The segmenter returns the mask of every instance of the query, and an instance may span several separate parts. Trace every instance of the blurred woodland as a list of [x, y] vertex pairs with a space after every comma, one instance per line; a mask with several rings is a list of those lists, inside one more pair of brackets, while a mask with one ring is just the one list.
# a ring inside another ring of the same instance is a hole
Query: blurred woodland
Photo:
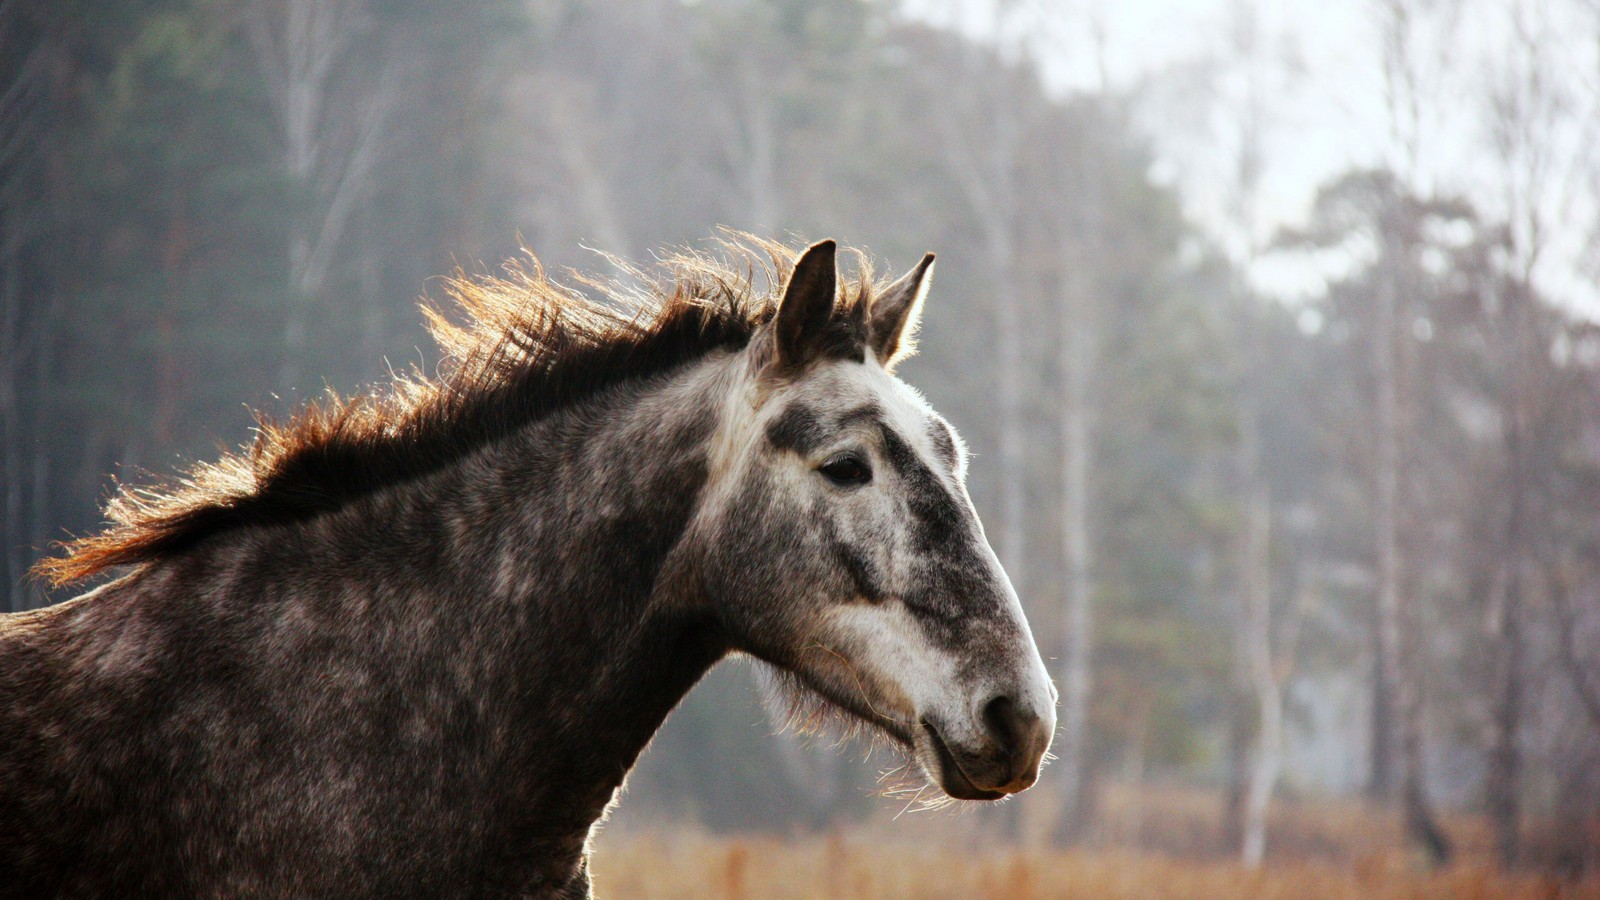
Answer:
[[[249, 439], [252, 407], [284, 415], [328, 385], [350, 392], [413, 364], [432, 368], [415, 302], [454, 269], [485, 270], [529, 247], [548, 266], [609, 274], [603, 251], [639, 261], [665, 245], [703, 245], [719, 225], [798, 241], [829, 237], [868, 248], [886, 271], [940, 253], [919, 355], [901, 369], [973, 446], [970, 489], [1063, 693], [1054, 761], [1037, 788], [994, 809], [947, 813], [959, 834], [1032, 846], [1144, 845], [1110, 797], [1179, 791], [1201, 837], [1159, 850], [1257, 864], [1273, 858], [1284, 803], [1315, 819], [1317, 804], [1365, 803], [1417, 860], [1447, 861], [1471, 848], [1480, 864], [1573, 874], [1600, 868], [1600, 266], [1600, 234], [1565, 212], [1600, 205], [1600, 153], [1561, 153], [1563, 129], [1600, 125], [1600, 71], [1550, 71], [1527, 9], [1569, 6], [1600, 42], [1600, 11], [1579, 1], [1491, 5], [1518, 41], [1451, 91], [1492, 169], [1472, 192], [1424, 178], [1420, 47], [1442, 5], [1395, 0], [1371, 4], [1373, 55], [1402, 152], [1353, 167], [1323, 184], [1305, 221], [1261, 235], [1255, 217], [1273, 83], [1251, 29], [1240, 26], [1207, 66], [1097, 90], [1048, 88], [1037, 44], [937, 27], [886, 0], [459, 0], [8, 0], [0, 6], [0, 576], [9, 610], [56, 601], [25, 573], [54, 540], [95, 529], [111, 476], [140, 482]], [[696, 832], [840, 833], [906, 804], [873, 795], [882, 760], [777, 730], [744, 663], [721, 665], [673, 716], [635, 773], [613, 827], [623, 836], [691, 824]], [[1162, 128], [1194, 128], [1173, 107], [1208, 109], [1192, 139], [1214, 152], [1209, 190], [1238, 227], [1229, 235], [1189, 214], [1181, 180], [1155, 177]], [[1249, 275], [1261, 261], [1326, 259], [1342, 260], [1314, 297], [1278, 296]], [[1582, 246], [1572, 279], [1544, 279], [1554, 244]], [[999, 4], [996, 18], [1080, 14], [1045, 4]]]

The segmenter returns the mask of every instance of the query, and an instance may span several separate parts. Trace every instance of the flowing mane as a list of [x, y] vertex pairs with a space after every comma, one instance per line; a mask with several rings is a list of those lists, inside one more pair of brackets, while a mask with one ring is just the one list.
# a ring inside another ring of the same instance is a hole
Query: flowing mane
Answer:
[[[155, 560], [229, 528], [302, 519], [339, 507], [354, 498], [426, 474], [522, 426], [622, 382], [661, 373], [719, 350], [742, 349], [775, 312], [779, 288], [793, 271], [793, 248], [747, 235], [717, 241], [712, 254], [684, 250], [659, 260], [657, 274], [611, 259], [637, 286], [578, 275], [579, 289], [551, 280], [533, 255], [506, 263], [503, 276], [456, 274], [446, 282], [446, 294], [465, 321], [457, 322], [433, 304], [423, 304], [428, 330], [443, 354], [437, 378], [414, 370], [350, 398], [330, 392], [282, 421], [257, 411], [254, 442], [215, 461], [196, 463], [172, 480], [149, 486], [118, 485], [104, 512], [109, 524], [102, 532], [63, 543], [63, 555], [39, 561], [33, 572], [58, 586], [87, 579], [114, 567]], [[858, 252], [860, 278], [840, 292], [835, 319], [841, 323], [870, 302], [874, 288], [869, 260]]]

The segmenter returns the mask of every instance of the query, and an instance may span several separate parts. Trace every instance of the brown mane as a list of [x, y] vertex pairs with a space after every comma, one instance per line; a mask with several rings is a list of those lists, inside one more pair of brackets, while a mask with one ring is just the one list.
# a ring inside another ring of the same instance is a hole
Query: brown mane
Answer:
[[[625, 380], [658, 374], [717, 351], [742, 349], [776, 309], [776, 290], [758, 290], [755, 273], [761, 271], [767, 286], [783, 285], [792, 268], [795, 251], [777, 243], [740, 234], [717, 243], [717, 257], [685, 250], [660, 261], [666, 280], [613, 259], [643, 290], [578, 275], [587, 293], [549, 280], [533, 256], [506, 263], [504, 276], [454, 274], [445, 290], [466, 319], [458, 325], [433, 306], [424, 305], [429, 332], [443, 353], [439, 378], [414, 371], [352, 398], [330, 393], [281, 422], [258, 412], [254, 442], [213, 462], [197, 463], [166, 484], [143, 487], [119, 485], [105, 508], [107, 529], [63, 544], [64, 555], [40, 560], [33, 572], [58, 586], [89, 578], [116, 566], [149, 562], [233, 527], [298, 520], [339, 507], [355, 497], [434, 471], [491, 440]], [[836, 319], [847, 319], [871, 301], [871, 268], [860, 253], [860, 278], [842, 292]]]

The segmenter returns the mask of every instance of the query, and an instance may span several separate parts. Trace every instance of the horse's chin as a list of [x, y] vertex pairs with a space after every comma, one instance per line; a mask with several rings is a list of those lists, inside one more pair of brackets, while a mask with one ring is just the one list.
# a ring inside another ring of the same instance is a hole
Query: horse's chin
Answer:
[[826, 681], [758, 659], [763, 699], [783, 712], [788, 729], [807, 734], [828, 734], [842, 741], [861, 738], [877, 743], [879, 739], [909, 753], [915, 753], [916, 736], [910, 724], [877, 712], [869, 700], [838, 688]]

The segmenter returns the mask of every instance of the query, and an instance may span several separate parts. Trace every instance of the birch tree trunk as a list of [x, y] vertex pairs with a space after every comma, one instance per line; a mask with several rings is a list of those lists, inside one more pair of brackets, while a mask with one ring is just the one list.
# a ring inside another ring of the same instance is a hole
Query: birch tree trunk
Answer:
[[1014, 223], [1014, 190], [1012, 169], [1018, 126], [1011, 114], [999, 114], [994, 124], [991, 148], [984, 161], [989, 171], [989, 190], [983, 194], [978, 216], [984, 232], [995, 312], [995, 367], [999, 420], [998, 424], [1000, 523], [996, 540], [998, 555], [1020, 594], [1026, 575], [1023, 563], [1026, 527], [1026, 495], [1024, 478], [1027, 464], [1022, 409], [1022, 396], [1024, 375], [1020, 294], [1017, 283]]
[[[1254, 751], [1242, 806], [1240, 857], [1243, 864], [1254, 869], [1262, 866], [1267, 846], [1268, 812], [1283, 768], [1285, 687], [1292, 675], [1298, 653], [1300, 626], [1312, 604], [1312, 587], [1308, 584], [1299, 585], [1293, 600], [1276, 615], [1273, 601], [1272, 502], [1269, 490], [1258, 474], [1248, 476], [1243, 540], [1241, 594], [1243, 613], [1241, 630], [1242, 655], [1256, 700], [1257, 714]], [[1252, 416], [1245, 422], [1246, 473], [1260, 468], [1256, 454], [1258, 427]]]
[[[1395, 759], [1406, 832], [1435, 862], [1445, 862], [1451, 854], [1450, 843], [1434, 819], [1427, 797], [1423, 765], [1424, 749], [1421, 662], [1425, 651], [1406, 592], [1410, 583], [1401, 535], [1405, 496], [1406, 445], [1416, 420], [1410, 411], [1414, 385], [1410, 348], [1400, 332], [1411, 325], [1413, 251], [1418, 225], [1411, 198], [1423, 195], [1421, 163], [1430, 76], [1439, 80], [1449, 61], [1443, 57], [1422, 58], [1417, 38], [1425, 27], [1437, 26], [1442, 36], [1454, 28], [1450, 9], [1430, 10], [1414, 0], [1376, 0], [1381, 36], [1381, 59], [1395, 172], [1403, 189], [1380, 213], [1373, 353], [1376, 396], [1374, 549], [1377, 560], [1377, 647], [1379, 679], [1374, 703], [1389, 703], [1399, 747]], [[1393, 752], [1388, 748], [1374, 747], [1374, 752]]]
[[1397, 745], [1394, 723], [1394, 704], [1389, 692], [1385, 669], [1390, 655], [1386, 645], [1386, 629], [1381, 611], [1371, 619], [1371, 657], [1370, 674], [1368, 774], [1365, 792], [1370, 799], [1381, 801], [1392, 800], [1395, 794], [1393, 769], [1394, 749]]
[[1062, 779], [1064, 825], [1074, 830], [1085, 820], [1085, 785], [1089, 698], [1091, 686], [1093, 564], [1091, 536], [1092, 388], [1098, 345], [1098, 313], [1082, 253], [1065, 253], [1062, 258], [1071, 261], [1063, 277], [1064, 294], [1059, 305], [1061, 321], [1058, 348], [1065, 395], [1061, 418], [1062, 539], [1066, 581], [1062, 628], [1061, 711], [1062, 727], [1053, 774]]
[[1272, 639], [1271, 588], [1271, 501], [1267, 489], [1258, 483], [1251, 488], [1246, 504], [1241, 600], [1244, 608], [1243, 634], [1250, 680], [1257, 699], [1257, 727], [1252, 767], [1245, 799], [1240, 861], [1251, 869], [1261, 866], [1265, 851], [1268, 808], [1282, 765], [1283, 724], [1282, 690], [1274, 670]]
[[742, 168], [748, 220], [753, 229], [770, 230], [778, 227], [782, 215], [777, 182], [778, 150], [779, 141], [776, 106], [777, 102], [768, 85], [770, 78], [758, 70], [748, 57], [740, 56], [738, 77], [740, 138], [745, 151]]
[[604, 252], [622, 254], [634, 250], [628, 228], [624, 225], [613, 187], [592, 144], [592, 129], [576, 97], [568, 90], [545, 90], [540, 110], [546, 120], [540, 134], [552, 148], [560, 164], [561, 174], [575, 195], [579, 208], [567, 212], [577, 216]]
[[1408, 627], [1400, 530], [1403, 477], [1403, 443], [1407, 420], [1402, 402], [1407, 398], [1400, 364], [1399, 325], [1404, 280], [1399, 270], [1407, 247], [1400, 237], [1399, 210], [1389, 209], [1381, 226], [1382, 247], [1376, 286], [1373, 357], [1376, 388], [1374, 543], [1377, 560], [1377, 615], [1378, 619], [1380, 690], [1393, 705], [1399, 732], [1398, 766], [1404, 822], [1408, 836], [1437, 862], [1448, 860], [1451, 850], [1447, 839], [1434, 820], [1427, 799], [1423, 768], [1423, 727], [1419, 672], [1409, 671], [1403, 659], [1418, 660], [1421, 648]]
[[[1492, 632], [1496, 647], [1496, 675], [1491, 720], [1492, 735], [1485, 784], [1486, 804], [1494, 831], [1496, 852], [1502, 865], [1508, 868], [1514, 866], [1519, 854], [1520, 808], [1517, 785], [1521, 759], [1519, 740], [1524, 689], [1522, 580], [1519, 562], [1520, 548], [1512, 544], [1502, 550], [1509, 558], [1503, 564], [1503, 585], [1499, 591], [1501, 608]], [[1520, 530], [1521, 503], [1513, 496], [1511, 514], [1514, 524], [1508, 528], [1508, 539]]]
[[[1383, 271], [1376, 286], [1376, 315], [1373, 330], [1373, 367], [1376, 380], [1375, 417], [1374, 547], [1377, 565], [1376, 587], [1378, 680], [1376, 688], [1382, 703], [1404, 716], [1410, 705], [1398, 696], [1405, 688], [1400, 658], [1401, 605], [1398, 530], [1399, 477], [1398, 390], [1394, 368], [1394, 351], [1397, 296], [1393, 277]], [[1373, 750], [1393, 760], [1396, 747], [1391, 744]], [[1409, 781], [1409, 773], [1401, 779]]]

